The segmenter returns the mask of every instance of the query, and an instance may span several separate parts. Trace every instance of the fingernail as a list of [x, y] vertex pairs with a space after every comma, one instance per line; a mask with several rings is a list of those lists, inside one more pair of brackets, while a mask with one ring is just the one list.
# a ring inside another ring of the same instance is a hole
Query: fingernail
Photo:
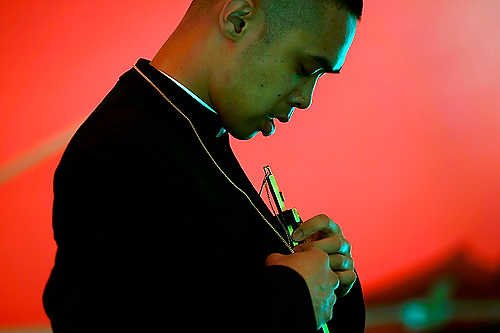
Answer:
[[304, 235], [303, 231], [299, 229], [297, 229], [292, 235], [293, 240], [298, 241], [302, 240], [302, 239]]

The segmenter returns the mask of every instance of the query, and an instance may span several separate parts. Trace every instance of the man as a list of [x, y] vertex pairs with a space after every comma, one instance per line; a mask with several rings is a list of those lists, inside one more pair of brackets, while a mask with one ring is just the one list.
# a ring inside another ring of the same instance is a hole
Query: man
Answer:
[[301, 244], [294, 248], [286, 233], [254, 189], [231, 150], [228, 134], [240, 140], [249, 140], [260, 131], [267, 137], [274, 132], [273, 117], [288, 123], [295, 107], [303, 109], [309, 107], [315, 83], [322, 74], [340, 72], [353, 37], [362, 6], [362, 1], [334, 0], [195, 0], [176, 30], [151, 61], [142, 58], [129, 70], [77, 131], [67, 147], [55, 172], [53, 216], [54, 236], [58, 246], [56, 261], [43, 295], [43, 303], [54, 332], [189, 331], [314, 332], [326, 323], [333, 332], [363, 332], [365, 317], [363, 295], [353, 265], [349, 243], [343, 236], [340, 227], [323, 213], [303, 222], [292, 237]]

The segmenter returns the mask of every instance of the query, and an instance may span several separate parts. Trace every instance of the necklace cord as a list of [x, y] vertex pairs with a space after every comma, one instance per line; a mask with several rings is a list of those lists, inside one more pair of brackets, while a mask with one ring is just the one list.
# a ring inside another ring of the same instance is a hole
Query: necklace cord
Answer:
[[274, 232], [280, 239], [290, 252], [291, 253], [295, 252], [292, 247], [265, 217], [254, 204], [248, 195], [232, 181], [228, 175], [221, 169], [212, 156], [197, 133], [196, 129], [190, 120], [175, 104], [171, 102], [159, 88], [145, 75], [134, 65], [133, 68], [135, 68], [141, 76], [151, 84], [161, 95], [166, 101], [170, 104], [188, 121], [200, 143], [214, 164], [230, 183], [245, 196], [250, 203], [262, 218], [265, 222]]

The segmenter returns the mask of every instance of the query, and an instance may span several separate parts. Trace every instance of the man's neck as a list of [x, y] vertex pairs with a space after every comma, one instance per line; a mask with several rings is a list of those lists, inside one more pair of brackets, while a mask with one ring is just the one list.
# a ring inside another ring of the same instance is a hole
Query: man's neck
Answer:
[[191, 39], [189, 43], [185, 41], [185, 38], [181, 39], [171, 36], [158, 52], [152, 60], [150, 64], [157, 69], [167, 74], [187, 88], [209, 105], [214, 108], [213, 104], [209, 96], [208, 89], [208, 68], [205, 64], [204, 59], [206, 52], [201, 43], [196, 46], [191, 46], [195, 43]]

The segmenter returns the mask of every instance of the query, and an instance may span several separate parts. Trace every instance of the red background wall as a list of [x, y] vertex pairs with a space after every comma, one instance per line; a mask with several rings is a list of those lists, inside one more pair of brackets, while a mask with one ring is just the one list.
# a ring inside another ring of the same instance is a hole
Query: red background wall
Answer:
[[[270, 163], [289, 207], [297, 207], [304, 220], [324, 212], [342, 226], [346, 236], [352, 243], [355, 262], [367, 296], [388, 288], [397, 281], [418, 273], [457, 249], [462, 249], [482, 268], [492, 271], [500, 266], [500, 175], [500, 111], [498, 55], [500, 51], [500, 30], [497, 16], [500, 6], [498, 0], [422, 0], [418, 1], [366, 1], [364, 14], [341, 76], [327, 75], [318, 80], [311, 107], [306, 111], [296, 110], [290, 124], [277, 123], [276, 133], [267, 139], [260, 135], [249, 141], [231, 140], [234, 150], [255, 187], [259, 188], [263, 177], [263, 166]], [[0, 327], [49, 325], [42, 308], [41, 295], [54, 261], [56, 249], [51, 228], [52, 177], [65, 145], [74, 130], [102, 100], [123, 73], [131, 68], [140, 57], [151, 59], [180, 21], [190, 1], [129, 0], [125, 1], [1, 1], [0, 38], [1, 51], [0, 102]]]

